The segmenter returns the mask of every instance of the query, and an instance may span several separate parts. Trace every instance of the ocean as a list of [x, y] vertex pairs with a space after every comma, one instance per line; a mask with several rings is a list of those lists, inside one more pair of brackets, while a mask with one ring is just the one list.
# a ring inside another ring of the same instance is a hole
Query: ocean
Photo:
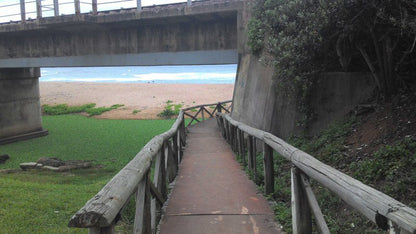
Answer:
[[64, 82], [101, 82], [132, 83], [175, 83], [198, 84], [231, 84], [235, 83], [237, 64], [231, 65], [217, 65], [171, 66], [154, 66], [140, 67], [136, 66], [130, 67], [82, 67], [60, 68], [41, 68], [41, 82], [53, 81]]

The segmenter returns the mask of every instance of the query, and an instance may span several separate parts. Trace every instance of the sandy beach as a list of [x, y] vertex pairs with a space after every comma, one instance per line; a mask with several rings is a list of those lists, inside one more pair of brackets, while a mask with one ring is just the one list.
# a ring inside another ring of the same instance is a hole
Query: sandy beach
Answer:
[[[234, 84], [165, 84], [143, 83], [104, 83], [82, 82], [40, 82], [40, 97], [41, 105], [47, 104], [52, 105], [60, 104], [79, 105], [90, 103], [96, 103], [97, 107], [103, 106], [107, 107], [116, 104], [124, 104], [121, 108], [104, 113], [96, 118], [117, 119], [153, 119], [158, 118], [157, 114], [161, 112], [166, 105], [167, 100], [171, 100], [175, 104], [182, 104], [186, 107], [202, 104], [212, 103], [232, 99]], [[138, 113], [132, 113], [136, 109]]]

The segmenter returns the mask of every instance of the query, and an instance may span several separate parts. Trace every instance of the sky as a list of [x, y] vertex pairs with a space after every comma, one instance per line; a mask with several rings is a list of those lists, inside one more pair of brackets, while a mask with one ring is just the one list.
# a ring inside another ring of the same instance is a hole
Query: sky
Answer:
[[[16, 21], [20, 21], [20, 0], [0, 0], [0, 22]], [[98, 11], [126, 8], [135, 8], [138, 0], [98, 0]], [[59, 8], [59, 14], [74, 14], [74, 7], [73, 0], [58, 0], [60, 5]], [[188, 2], [185, 0], [142, 0], [142, 6], [161, 5], [165, 4], [183, 2]], [[25, 6], [27, 14], [27, 18], [36, 19], [36, 5], [35, 0], [25, 0], [26, 2]], [[44, 17], [53, 16], [53, 0], [42, 0], [43, 9], [42, 13]], [[91, 0], [80, 0], [81, 4], [81, 12], [84, 13], [92, 11], [91, 3], [90, 5]], [[15, 14], [17, 15], [11, 16], [7, 16]], [[110, 3], [115, 2], [117, 3]]]

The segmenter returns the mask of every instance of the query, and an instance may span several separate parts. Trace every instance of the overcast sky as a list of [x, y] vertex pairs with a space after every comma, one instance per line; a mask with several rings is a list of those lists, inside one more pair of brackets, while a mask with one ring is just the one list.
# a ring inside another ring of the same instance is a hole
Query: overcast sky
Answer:
[[[0, 0], [0, 22], [16, 21], [20, 20], [20, 0]], [[98, 0], [98, 11], [108, 10], [113, 9], [128, 8], [132, 8], [136, 7], [136, 0], [102, 0]], [[59, 14], [74, 14], [74, 7], [73, 0], [58, 0], [60, 4], [59, 9]], [[186, 0], [142, 0], [142, 6], [159, 5], [165, 4], [182, 2], [186, 2]], [[53, 15], [53, 0], [42, 0], [43, 10], [43, 16], [45, 17]], [[27, 18], [36, 18], [35, 7], [35, 0], [26, 0], [26, 6]], [[90, 12], [92, 9], [90, 4], [91, 0], [80, 0], [81, 4], [81, 12]], [[1, 17], [12, 14], [18, 14], [14, 16]], [[6, 5], [16, 4], [11, 6]], [[118, 3], [109, 3], [112, 2], [116, 2]], [[124, 1], [122, 2], [117, 2], [119, 1]], [[102, 4], [107, 3], [109, 4]]]

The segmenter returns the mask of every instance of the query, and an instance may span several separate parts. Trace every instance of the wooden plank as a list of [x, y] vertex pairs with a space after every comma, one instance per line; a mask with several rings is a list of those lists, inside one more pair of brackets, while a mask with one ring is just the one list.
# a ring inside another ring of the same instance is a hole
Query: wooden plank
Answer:
[[98, 13], [98, 9], [97, 0], [92, 0], [92, 11], [93, 15], [97, 15]]
[[74, 0], [75, 14], [78, 15], [80, 14], [80, 0]]
[[36, 0], [36, 5], [37, 19], [41, 19], [42, 17], [42, 5], [41, 0]]
[[150, 222], [151, 224], [150, 203], [150, 188], [148, 185], [149, 178], [148, 180], [149, 175], [147, 172], [146, 175], [143, 179], [139, 184], [137, 188], [136, 199], [136, 204], [135, 217], [133, 233], [138, 234], [144, 234], [151, 233], [151, 227]]
[[176, 141], [177, 147], [178, 160], [179, 164], [182, 160], [182, 153], [183, 155], [182, 149], [181, 138], [181, 134], [179, 130], [177, 132], [177, 143]]
[[382, 223], [378, 222], [380, 227], [388, 226], [386, 221], [390, 220], [399, 227], [404, 230], [411, 233], [416, 233], [416, 210], [415, 210], [392, 198], [329, 166], [321, 162], [310, 155], [290, 145], [281, 139], [269, 133], [256, 129], [234, 120], [228, 115], [217, 113], [222, 117], [238, 126], [241, 130], [262, 140], [270, 146], [281, 155], [291, 162], [309, 177], [320, 183], [338, 196], [348, 204], [372, 221], [377, 224], [376, 217], [385, 217], [377, 220], [387, 220]]
[[315, 222], [316, 222], [319, 233], [324, 234], [330, 234], [330, 232], [326, 222], [323, 215], [316, 198], [309, 182], [309, 179], [302, 173], [300, 174], [301, 178], [302, 185], [306, 193], [306, 194], [310, 208], [315, 218]]
[[274, 193], [274, 169], [273, 154], [273, 150], [270, 146], [263, 142], [263, 156], [264, 174], [265, 194], [270, 194]]
[[292, 167], [291, 172], [291, 195], [292, 217], [292, 223], [293, 233], [295, 234], [312, 233], [312, 222], [310, 210], [306, 194], [302, 185], [301, 178], [299, 173], [296, 167]]
[[[214, 117], [213, 113], [209, 112], [210, 111], [206, 109], [205, 106], [203, 107], [205, 111], [210, 117], [210, 118]], [[214, 110], [215, 112], [215, 109]]]
[[196, 122], [200, 122], [197, 118], [185, 112], [184, 111], [184, 115], [185, 115], [192, 118], [192, 119], [188, 124], [187, 126], [190, 126], [192, 124], [193, 120], [198, 121]]

